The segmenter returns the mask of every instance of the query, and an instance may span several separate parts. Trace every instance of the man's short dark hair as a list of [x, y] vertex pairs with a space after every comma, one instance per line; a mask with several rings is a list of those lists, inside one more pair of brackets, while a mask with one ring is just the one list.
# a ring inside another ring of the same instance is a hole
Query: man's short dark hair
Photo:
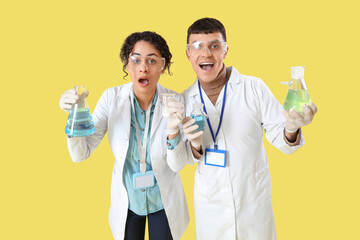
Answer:
[[226, 33], [225, 28], [222, 23], [218, 20], [213, 18], [203, 18], [196, 21], [188, 28], [187, 39], [187, 45], [189, 42], [189, 38], [191, 34], [207, 34], [211, 33], [220, 32], [222, 36], [224, 41], [226, 41]]

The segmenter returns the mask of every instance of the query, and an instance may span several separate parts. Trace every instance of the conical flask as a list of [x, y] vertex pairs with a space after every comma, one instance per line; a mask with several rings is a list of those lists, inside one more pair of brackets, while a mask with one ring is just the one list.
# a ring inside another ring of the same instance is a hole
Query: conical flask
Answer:
[[87, 103], [85, 91], [85, 86], [74, 86], [75, 91], [80, 97], [78, 101], [70, 111], [67, 122], [66, 121], [65, 133], [70, 137], [80, 137], [92, 135], [95, 131], [94, 123]]
[[283, 84], [289, 86], [288, 92], [284, 103], [283, 108], [287, 111], [288, 111], [292, 108], [294, 108], [297, 112], [302, 113], [303, 113], [303, 109], [302, 108], [303, 104], [309, 104], [311, 101], [305, 82], [304, 77], [304, 70], [305, 66], [297, 66], [295, 67], [291, 67], [291, 76], [292, 80], [288, 82], [280, 82]]
[[205, 120], [206, 118], [204, 112], [202, 111], [203, 107], [203, 104], [201, 103], [193, 103], [193, 109], [190, 116], [197, 121], [193, 124], [197, 124], [199, 126], [198, 129], [194, 130], [197, 132], [198, 131], [204, 131], [205, 127]]

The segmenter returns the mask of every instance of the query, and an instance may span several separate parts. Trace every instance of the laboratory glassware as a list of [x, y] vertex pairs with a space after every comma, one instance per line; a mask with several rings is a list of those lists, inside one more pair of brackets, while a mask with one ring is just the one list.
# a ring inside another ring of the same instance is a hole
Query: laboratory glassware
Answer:
[[161, 94], [162, 100], [162, 106], [161, 104], [162, 112], [162, 116], [165, 117], [169, 117], [171, 114], [171, 112], [169, 112], [167, 106], [169, 97], [170, 98], [175, 97], [175, 94], [173, 93], [163, 93]]
[[205, 127], [205, 115], [203, 111], [203, 104], [201, 103], [192, 103], [193, 109], [190, 116], [197, 121], [193, 124], [197, 124], [199, 126], [197, 130], [196, 128], [196, 131], [204, 131]]
[[297, 66], [295, 67], [291, 67], [291, 81], [287, 82], [280, 82], [283, 84], [288, 86], [288, 92], [286, 98], [284, 102], [283, 107], [286, 111], [288, 111], [292, 108], [294, 108], [297, 112], [302, 113], [303, 113], [303, 109], [302, 108], [303, 104], [309, 104], [311, 101], [305, 82], [304, 77], [304, 70], [305, 66]]
[[79, 137], [88, 136], [94, 134], [95, 130], [94, 122], [91, 115], [86, 98], [85, 86], [74, 86], [75, 91], [79, 96], [79, 100], [74, 105], [70, 112], [66, 123], [65, 132], [69, 137]]

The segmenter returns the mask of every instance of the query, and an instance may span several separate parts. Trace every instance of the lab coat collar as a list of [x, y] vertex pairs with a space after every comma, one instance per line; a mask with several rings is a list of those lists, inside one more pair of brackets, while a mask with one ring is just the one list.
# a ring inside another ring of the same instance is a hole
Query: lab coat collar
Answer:
[[119, 93], [117, 94], [122, 98], [127, 98], [129, 96], [130, 92], [133, 87], [133, 83], [131, 81], [130, 83], [124, 84], [121, 89]]
[[[228, 84], [228, 90], [227, 95], [232, 93], [232, 86], [230, 85], [239, 84], [241, 81], [242, 77], [239, 73], [235, 68], [236, 67], [231, 66], [230, 69], [231, 69], [231, 73]], [[198, 82], [198, 78], [197, 78], [192, 86], [190, 86], [189, 91], [189, 95], [190, 97], [194, 96], [199, 95], [197, 80]]]

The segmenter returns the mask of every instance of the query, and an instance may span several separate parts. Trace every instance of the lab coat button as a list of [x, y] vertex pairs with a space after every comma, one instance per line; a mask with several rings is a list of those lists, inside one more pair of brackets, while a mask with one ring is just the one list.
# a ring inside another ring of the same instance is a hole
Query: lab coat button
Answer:
[[144, 128], [141, 128], [141, 131], [144, 131]]
[[141, 189], [142, 192], [145, 192], [145, 189]]

